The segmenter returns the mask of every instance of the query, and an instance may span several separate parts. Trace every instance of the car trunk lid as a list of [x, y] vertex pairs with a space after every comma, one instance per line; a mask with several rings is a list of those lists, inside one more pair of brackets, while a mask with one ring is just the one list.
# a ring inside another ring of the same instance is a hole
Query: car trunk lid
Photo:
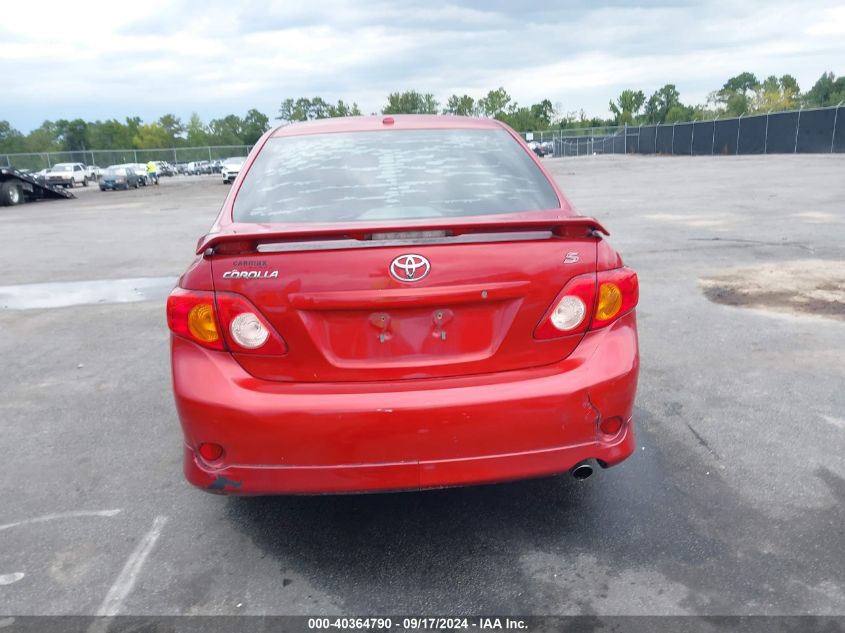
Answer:
[[[570, 354], [581, 340], [580, 334], [542, 341], [534, 339], [534, 330], [564, 285], [574, 276], [595, 270], [597, 231], [605, 231], [594, 219], [577, 217], [511, 220], [500, 218], [490, 221], [465, 219], [461, 224], [440, 222], [349, 227], [323, 226], [250, 227], [249, 233], [233, 224], [227, 232], [205, 237], [197, 248], [211, 259], [215, 291], [237, 293], [249, 299], [287, 343], [289, 352], [282, 356], [235, 352], [234, 357], [251, 374], [262, 379], [305, 382], [398, 380], [456, 376], [509, 370], [555, 363]], [[425, 261], [407, 278], [408, 262], [414, 265]]]

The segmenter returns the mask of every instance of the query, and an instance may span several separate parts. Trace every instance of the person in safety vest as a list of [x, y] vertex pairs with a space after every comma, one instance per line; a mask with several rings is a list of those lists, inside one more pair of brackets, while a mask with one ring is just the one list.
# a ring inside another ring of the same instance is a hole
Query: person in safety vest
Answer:
[[150, 161], [147, 164], [147, 173], [148, 179], [156, 185], [160, 184], [157, 171], [157, 167], [156, 162]]

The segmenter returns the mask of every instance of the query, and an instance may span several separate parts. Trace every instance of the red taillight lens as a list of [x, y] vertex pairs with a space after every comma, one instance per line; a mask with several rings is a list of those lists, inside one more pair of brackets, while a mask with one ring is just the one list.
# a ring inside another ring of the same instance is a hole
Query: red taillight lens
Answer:
[[535, 330], [534, 335], [536, 339], [550, 339], [582, 333], [587, 329], [592, 315], [596, 284], [596, 276], [592, 272], [574, 277], [570, 280], [556, 298], [549, 310]]
[[597, 329], [608, 325], [623, 315], [631, 311], [638, 304], [638, 279], [636, 273], [629, 268], [624, 267], [612, 270], [599, 272], [597, 282], [597, 300], [592, 322], [591, 329]]
[[223, 350], [227, 348], [233, 352], [272, 355], [281, 355], [287, 353], [287, 345], [255, 307], [242, 296], [232, 293], [215, 293], [208, 291], [195, 291], [176, 288], [171, 292], [167, 302], [167, 314], [168, 326], [172, 332], [211, 349]]
[[219, 322], [214, 307], [214, 293], [205, 291], [193, 291], [180, 288], [175, 288], [168, 297], [166, 310], [169, 329], [174, 333], [212, 349], [223, 350], [223, 340], [220, 334]]
[[638, 303], [638, 281], [636, 273], [629, 268], [623, 267], [614, 270], [583, 274], [572, 278], [556, 298], [551, 307], [535, 330], [534, 335], [536, 339], [553, 339], [604, 327], [631, 311]]
[[269, 355], [282, 355], [287, 353], [287, 346], [283, 338], [278, 334], [255, 306], [245, 298], [235, 293], [219, 292], [215, 294], [219, 320], [223, 325], [223, 336], [230, 351], [239, 353]]

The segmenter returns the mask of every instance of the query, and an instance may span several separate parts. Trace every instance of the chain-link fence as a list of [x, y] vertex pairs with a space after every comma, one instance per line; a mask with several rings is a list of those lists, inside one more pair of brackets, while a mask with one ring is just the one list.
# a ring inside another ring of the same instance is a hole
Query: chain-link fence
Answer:
[[661, 154], [672, 155], [730, 155], [780, 153], [845, 153], [845, 103], [838, 106], [744, 116], [683, 123], [544, 131], [526, 135], [527, 139], [544, 146], [546, 151], [557, 156], [574, 156], [613, 153]]
[[23, 169], [39, 170], [48, 168], [58, 163], [70, 162], [102, 167], [119, 164], [136, 163], [145, 163], [149, 161], [166, 161], [172, 164], [223, 159], [235, 156], [247, 156], [251, 146], [210, 146], [208, 147], [188, 147], [160, 149], [133, 149], [95, 150], [60, 152], [10, 154], [0, 155], [0, 165]]
[[[542, 155], [569, 156], [608, 154], [725, 155], [779, 153], [845, 153], [845, 102], [833, 107], [808, 109], [681, 123], [632, 126], [614, 126], [538, 131], [522, 134]], [[62, 162], [76, 162], [103, 167], [115, 164], [142, 163], [152, 160], [174, 163], [223, 159], [233, 156], [247, 156], [251, 146], [211, 146], [156, 149], [130, 149], [18, 154], [0, 154], [0, 165], [23, 169], [40, 170]]]

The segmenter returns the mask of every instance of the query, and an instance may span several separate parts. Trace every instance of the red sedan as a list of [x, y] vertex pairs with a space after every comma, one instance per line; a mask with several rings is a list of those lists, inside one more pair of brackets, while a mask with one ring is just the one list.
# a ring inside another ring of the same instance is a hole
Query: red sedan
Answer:
[[227, 495], [356, 492], [475, 484], [572, 472], [578, 479], [624, 460], [635, 448], [632, 416], [639, 362], [635, 310], [638, 299], [638, 278], [602, 236], [607, 233], [595, 219], [577, 215], [533, 152], [510, 128], [494, 120], [439, 116], [400, 116], [331, 119], [284, 126], [265, 134], [244, 164], [211, 231], [198, 241], [197, 254], [168, 300], [174, 394], [184, 434], [184, 473], [197, 487]]

